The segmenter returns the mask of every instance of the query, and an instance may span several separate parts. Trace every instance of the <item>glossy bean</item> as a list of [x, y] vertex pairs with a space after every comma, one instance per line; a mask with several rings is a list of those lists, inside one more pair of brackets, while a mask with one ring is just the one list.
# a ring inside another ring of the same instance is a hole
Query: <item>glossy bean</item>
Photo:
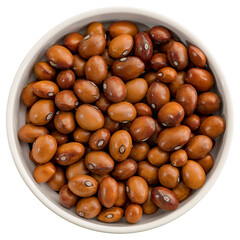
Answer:
[[136, 103], [134, 106], [137, 112], [137, 117], [145, 116], [149, 116], [152, 117], [152, 111], [151, 109], [147, 104], [143, 103]]
[[141, 142], [139, 143], [134, 143], [130, 153], [129, 157], [135, 160], [136, 161], [140, 161], [145, 160], [150, 149], [149, 145], [145, 142]]
[[163, 186], [171, 189], [176, 187], [180, 180], [180, 173], [178, 169], [170, 164], [163, 164], [158, 170], [158, 177], [159, 181], [161, 184]]
[[153, 147], [153, 148], [149, 150], [147, 157], [148, 161], [153, 165], [158, 167], [168, 162], [169, 158], [169, 153], [165, 151], [163, 151], [158, 147]]
[[68, 89], [72, 88], [75, 82], [75, 75], [73, 71], [69, 69], [68, 70], [64, 70], [59, 72], [57, 76], [56, 81], [59, 87], [65, 90]]
[[164, 28], [166, 27], [158, 26], [154, 26], [156, 27], [152, 27], [149, 32], [150, 38], [151, 36], [152, 41], [158, 44], [162, 44], [168, 42], [171, 38], [171, 34], [168, 29]]
[[26, 107], [31, 107], [34, 103], [38, 101], [39, 97], [38, 96], [34, 94], [33, 87], [34, 84], [38, 82], [37, 81], [33, 81], [29, 83], [28, 82], [27, 86], [24, 87], [21, 94], [21, 99], [23, 103]]
[[106, 97], [104, 94], [105, 93], [100, 93], [100, 97], [99, 98], [95, 103], [95, 104], [103, 113], [107, 112], [108, 107], [112, 104], [111, 103]]
[[138, 29], [137, 25], [131, 22], [127, 21], [118, 21], [110, 24], [109, 28], [109, 32], [112, 38], [114, 38], [120, 35], [125, 34], [129, 34], [133, 37], [137, 34], [138, 30]]
[[36, 182], [40, 183], [44, 183], [50, 180], [54, 175], [56, 171], [56, 169], [54, 165], [50, 162], [49, 162], [42, 164], [35, 167], [33, 172], [33, 176]]
[[186, 151], [183, 150], [183, 149], [179, 149], [181, 150], [178, 150], [170, 154], [170, 160], [171, 164], [175, 167], [181, 167], [185, 165], [188, 159], [188, 155], [187, 155]]
[[87, 35], [92, 35], [97, 33], [100, 34], [104, 35], [105, 34], [105, 30], [103, 24], [99, 22], [93, 22], [88, 26], [87, 31]]
[[156, 72], [152, 71], [148, 71], [148, 72], [144, 74], [143, 78], [145, 79], [149, 86], [156, 80]]
[[73, 133], [74, 142], [75, 141], [83, 144], [87, 144], [88, 143], [92, 133], [91, 132], [86, 130], [79, 127], [78, 128], [77, 127]]
[[98, 130], [92, 134], [89, 140], [89, 147], [93, 150], [100, 150], [104, 149], [107, 145], [109, 141], [110, 137], [110, 133], [109, 130], [103, 128]]
[[74, 55], [73, 56], [73, 66], [72, 68], [74, 72], [77, 77], [84, 77], [85, 75], [85, 69], [86, 61], [77, 54], [76, 54]]
[[119, 130], [121, 126], [119, 122], [112, 120], [107, 114], [104, 118], [104, 125], [103, 127], [109, 130], [111, 134]]
[[148, 191], [148, 197], [147, 199], [142, 205], [143, 212], [148, 215], [153, 214], [159, 209], [156, 205], [152, 200], [151, 198], [151, 194], [153, 187], [149, 186]]
[[63, 43], [63, 45], [67, 48], [73, 53], [77, 53], [79, 43], [83, 40], [84, 36], [80, 33], [76, 32], [74, 32], [69, 34], [64, 38]]
[[55, 128], [61, 133], [64, 134], [68, 134], [74, 131], [75, 127], [75, 123], [74, 114], [71, 112], [58, 111], [55, 116], [54, 119], [54, 124]]
[[186, 73], [183, 71], [177, 71], [177, 75], [176, 79], [172, 82], [168, 84], [168, 87], [172, 97], [175, 97], [177, 91], [179, 87], [183, 85], [185, 83], [184, 81]]
[[119, 221], [123, 216], [124, 214], [124, 210], [122, 208], [118, 207], [113, 207], [109, 208], [103, 209], [97, 217], [98, 220], [102, 222], [111, 223]]
[[127, 201], [126, 186], [124, 182], [117, 182], [118, 184], [118, 195], [117, 199], [115, 203], [115, 206], [120, 207], [121, 207], [125, 204], [126, 204]]
[[78, 196], [77, 196], [71, 192], [67, 184], [65, 185], [61, 188], [61, 189], [59, 193], [59, 201], [61, 205], [67, 208], [71, 208], [75, 206], [78, 200]]
[[34, 67], [34, 71], [35, 75], [38, 80], [54, 80], [56, 76], [57, 72], [55, 68], [52, 67], [49, 63], [44, 61], [39, 61], [41, 62], [37, 62]]
[[57, 84], [51, 81], [45, 80], [41, 80], [43, 81], [39, 81], [34, 84], [33, 83], [32, 89], [34, 94], [41, 98], [54, 98], [59, 91]]
[[76, 176], [81, 175], [87, 175], [89, 174], [89, 170], [86, 168], [85, 164], [84, 159], [80, 159], [80, 160], [74, 163], [69, 165], [66, 169], [66, 176], [67, 180], [68, 180]]
[[164, 53], [157, 53], [155, 54], [154, 54], [150, 60], [149, 65], [150, 63], [150, 66], [153, 70], [158, 71], [160, 69], [168, 66], [168, 62], [167, 55]]
[[66, 180], [65, 173], [63, 168], [59, 166], [56, 166], [56, 171], [55, 173], [47, 183], [49, 187], [53, 189], [55, 191], [60, 191], [62, 187], [66, 184]]
[[192, 130], [190, 131], [194, 131], [198, 129], [200, 125], [200, 117], [198, 115], [194, 114], [191, 115], [183, 120], [182, 124], [187, 126]]
[[206, 173], [208, 173], [212, 168], [214, 164], [214, 160], [212, 155], [211, 154], [207, 154], [206, 156], [198, 160], [196, 160], [198, 164], [199, 163], [201, 165], [205, 172]]
[[198, 67], [202, 67], [203, 68], [206, 64], [207, 59], [206, 58], [205, 54], [198, 48], [195, 46], [191, 45], [188, 47], [188, 51], [191, 62]]
[[69, 111], [74, 109], [79, 106], [79, 101], [78, 99], [72, 90], [63, 90], [58, 93], [55, 98], [55, 103], [58, 108], [63, 111]]
[[146, 182], [150, 185], [156, 185], [158, 182], [158, 168], [155, 166], [154, 166], [147, 161], [140, 161], [138, 164], [138, 172], [137, 170], [138, 176], [139, 176], [146, 180]]
[[126, 159], [120, 163], [116, 164], [113, 171], [112, 172], [112, 176], [118, 180], [126, 180], [131, 177], [136, 173], [138, 165], [137, 164], [135, 160], [129, 158], [127, 159]]
[[156, 76], [158, 80], [159, 80], [164, 83], [169, 83], [173, 82], [176, 78], [177, 77], [177, 73], [175, 69], [170, 67], [166, 67], [162, 68], [158, 71]]
[[128, 223], [137, 223], [142, 217], [143, 211], [141, 206], [136, 204], [132, 204], [128, 205], [125, 211], [125, 217]]

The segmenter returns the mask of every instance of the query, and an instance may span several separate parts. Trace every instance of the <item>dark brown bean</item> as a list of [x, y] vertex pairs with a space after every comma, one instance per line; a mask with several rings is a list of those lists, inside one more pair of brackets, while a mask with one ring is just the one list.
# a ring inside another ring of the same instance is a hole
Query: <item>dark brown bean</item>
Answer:
[[99, 98], [95, 103], [95, 104], [102, 112], [106, 113], [108, 108], [111, 104], [111, 102], [105, 97], [104, 93], [100, 93], [100, 97]]
[[92, 134], [89, 140], [89, 147], [93, 150], [100, 150], [104, 149], [107, 145], [109, 141], [110, 137], [110, 133], [109, 130], [103, 128], [98, 130]]
[[112, 120], [107, 114], [104, 118], [104, 125], [103, 127], [109, 130], [111, 134], [119, 130], [121, 126], [119, 122]]
[[200, 117], [198, 115], [194, 114], [191, 115], [183, 120], [182, 124], [187, 126], [192, 130], [190, 131], [194, 131], [198, 129], [200, 125]]
[[73, 55], [73, 66], [72, 68], [74, 72], [77, 77], [84, 77], [85, 75], [85, 67], [86, 61], [83, 59], [77, 54]]
[[118, 180], [126, 180], [131, 177], [136, 173], [138, 165], [137, 164], [133, 159], [127, 158], [129, 159], [126, 159], [120, 163], [116, 164], [113, 171], [112, 172], [112, 176]]
[[189, 197], [192, 191], [192, 190], [185, 185], [183, 181], [179, 181], [181, 182], [173, 189], [172, 190], [176, 195], [178, 199], [179, 203], [183, 201]]
[[145, 116], [149, 116], [152, 117], [152, 111], [151, 109], [147, 104], [143, 103], [136, 103], [134, 106], [137, 112], [137, 117]]
[[118, 21], [110, 24], [109, 28], [109, 32], [112, 38], [116, 38], [114, 37], [124, 34], [129, 34], [134, 37], [137, 33], [138, 32], [138, 28], [137, 25], [131, 22], [127, 21]]
[[37, 81], [33, 81], [29, 83], [28, 82], [27, 86], [24, 87], [21, 94], [21, 99], [23, 103], [26, 107], [31, 107], [34, 103], [38, 101], [39, 97], [38, 96], [34, 94], [33, 89], [33, 85], [38, 82]]
[[63, 111], [69, 111], [74, 109], [79, 106], [79, 101], [76, 96], [72, 90], [63, 90], [58, 93], [55, 98], [55, 103], [58, 108]]
[[206, 156], [198, 160], [197, 159], [197, 163], [199, 163], [202, 167], [204, 169], [205, 173], [208, 173], [210, 171], [214, 164], [214, 160], [212, 155], [211, 154], [207, 154]]
[[148, 153], [147, 158], [150, 163], [155, 166], [159, 166], [158, 167], [168, 162], [169, 158], [169, 153], [161, 150], [159, 147], [155, 147], [151, 149], [150, 150]]
[[175, 167], [170, 164], [165, 164], [161, 166], [158, 171], [158, 177], [159, 181], [161, 184], [163, 186], [171, 189], [176, 187], [180, 180], [180, 174], [178, 168]]
[[165, 43], [159, 45], [159, 51], [162, 53], [167, 54], [169, 46], [174, 42], [176, 41], [174, 39], [170, 39], [169, 42]]
[[84, 159], [80, 159], [79, 161], [69, 165], [66, 170], [66, 177], [68, 180], [76, 176], [81, 175], [87, 175], [89, 174], [89, 170], [86, 167], [84, 161]]
[[158, 71], [160, 69], [168, 66], [168, 62], [167, 55], [164, 53], [157, 53], [155, 54], [154, 54], [150, 60], [149, 65], [150, 63], [150, 67], [154, 70]]
[[88, 143], [92, 133], [91, 132], [78, 127], [78, 129], [77, 127], [73, 133], [73, 135], [74, 141], [84, 144]]
[[155, 26], [150, 29], [149, 34], [151, 38], [153, 41], [154, 42], [158, 44], [162, 44], [168, 42], [171, 38], [171, 34], [165, 27], [159, 26]]
[[84, 36], [80, 33], [76, 32], [74, 32], [69, 34], [64, 38], [63, 43], [63, 45], [67, 48], [73, 53], [77, 53], [79, 43], [83, 40]]
[[181, 150], [178, 150], [170, 154], [170, 158], [171, 164], [175, 167], [181, 167], [185, 165], [188, 159], [188, 155], [187, 155], [186, 151], [183, 150], [183, 149], [179, 149]]
[[88, 26], [87, 31], [87, 35], [92, 35], [97, 33], [100, 34], [104, 35], [105, 33], [104, 27], [102, 23], [98, 22], [93, 22]]
[[177, 75], [176, 79], [172, 82], [168, 84], [168, 87], [170, 91], [172, 97], [175, 97], [177, 91], [180, 86], [184, 84], [185, 75], [186, 75], [184, 71], [177, 71]]
[[151, 198], [151, 194], [153, 187], [149, 186], [148, 189], [149, 189], [148, 192], [148, 197], [147, 199], [142, 205], [143, 212], [148, 215], [155, 213], [158, 209], [158, 208], [154, 203]]
[[56, 80], [59, 87], [66, 90], [67, 89], [68, 89], [72, 88], [75, 82], [75, 75], [73, 71], [68, 69], [69, 70], [66, 70], [60, 71], [58, 75], [57, 76]]
[[131, 204], [129, 205], [128, 205], [125, 211], [125, 217], [128, 223], [137, 223], [142, 217], [142, 215], [143, 211], [141, 206], [136, 204]]
[[44, 183], [48, 181], [52, 177], [53, 177], [56, 171], [56, 169], [54, 165], [50, 162], [47, 162], [47, 163], [39, 165], [38, 165], [34, 168], [33, 175], [34, 178], [36, 182], [40, 183]]
[[206, 64], [207, 59], [206, 58], [205, 54], [198, 48], [192, 45], [188, 47], [188, 51], [191, 62], [198, 67], [202, 67], [203, 68]]
[[119, 221], [123, 216], [124, 214], [124, 210], [122, 208], [118, 207], [113, 207], [109, 208], [103, 209], [97, 217], [98, 220], [102, 222], [111, 223]]
[[150, 185], [156, 185], [158, 182], [158, 169], [157, 167], [150, 164], [149, 162], [145, 161], [140, 161], [138, 164], [138, 176], [139, 176], [146, 180], [146, 182]]
[[67, 184], [65, 185], [61, 188], [61, 189], [59, 193], [59, 201], [61, 205], [67, 208], [71, 208], [75, 206], [78, 200], [78, 196], [77, 196], [71, 192]]
[[165, 68], [161, 68], [157, 73], [157, 79], [164, 83], [170, 83], [174, 81], [177, 77], [177, 73], [175, 69], [170, 67], [163, 67]]
[[118, 182], [118, 196], [116, 202], [115, 201], [115, 206], [120, 207], [121, 207], [125, 204], [126, 204], [127, 201], [126, 186], [124, 182]]
[[56, 172], [47, 183], [49, 187], [50, 187], [55, 191], [60, 191], [62, 187], [66, 184], [66, 180], [64, 171], [62, 167], [58, 166], [56, 166]]
[[45, 80], [41, 80], [43, 81], [39, 81], [34, 84], [33, 83], [32, 89], [34, 94], [41, 98], [54, 98], [57, 93], [59, 92], [59, 88], [58, 88], [57, 84], [51, 81]]
[[136, 161], [140, 161], [145, 160], [150, 149], [149, 145], [148, 144], [144, 142], [139, 142], [141, 143], [134, 143], [130, 153], [129, 157], [135, 160]]
[[74, 131], [75, 127], [75, 123], [74, 114], [72, 112], [68, 112], [58, 111], [55, 116], [54, 119], [54, 125], [57, 130], [58, 131], [63, 134], [68, 134]]
[[56, 69], [53, 68], [49, 63], [42, 61], [38, 62], [37, 62], [34, 67], [34, 71], [35, 75], [38, 80], [54, 80], [56, 76], [57, 72]]

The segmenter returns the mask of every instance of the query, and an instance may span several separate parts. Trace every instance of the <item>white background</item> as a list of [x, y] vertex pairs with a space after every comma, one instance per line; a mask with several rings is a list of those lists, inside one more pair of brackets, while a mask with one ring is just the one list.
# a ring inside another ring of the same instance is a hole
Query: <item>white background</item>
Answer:
[[[0, 227], [0, 239], [42, 239], [111, 239], [150, 239], [154, 237], [158, 239], [195, 239], [240, 239], [240, 224], [239, 220], [240, 208], [240, 173], [239, 141], [240, 103], [239, 95], [240, 79], [240, 18], [239, 7], [237, 6], [238, 0], [234, 1], [212, 1], [158, 0], [137, 1], [123, 0], [119, 1], [71, 0], [64, 1], [58, 0], [46, 1], [8, 0], [0, 2], [0, 131]], [[12, 81], [20, 63], [33, 45], [48, 31], [57, 24], [70, 17], [93, 8], [108, 7], [113, 6], [136, 7], [151, 10], [169, 17], [183, 25], [203, 42], [215, 57], [226, 77], [231, 93], [235, 118], [234, 133], [232, 144], [228, 158], [223, 170], [216, 182], [207, 195], [191, 210], [179, 218], [168, 224], [152, 230], [135, 234], [117, 235], [94, 232], [74, 225], [59, 217], [42, 204], [32, 193], [25, 184], [19, 174], [12, 159], [7, 142], [5, 117], [8, 94]]]

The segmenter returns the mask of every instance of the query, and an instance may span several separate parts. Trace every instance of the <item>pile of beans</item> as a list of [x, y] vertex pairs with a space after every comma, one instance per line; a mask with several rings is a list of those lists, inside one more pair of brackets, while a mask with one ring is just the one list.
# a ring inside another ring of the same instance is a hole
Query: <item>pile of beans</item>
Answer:
[[220, 97], [210, 89], [215, 85], [215, 78], [207, 67], [205, 54], [197, 47], [192, 45], [187, 46], [175, 39], [169, 30], [161, 26], [156, 26], [143, 32], [139, 32], [137, 25], [127, 21], [112, 22], [106, 32], [102, 23], [94, 22], [88, 26], [85, 36], [77, 32], [69, 33], [60, 44], [55, 44], [46, 50], [46, 59], [35, 64], [34, 69], [36, 80], [29, 83], [22, 91], [21, 98], [27, 109], [25, 125], [21, 127], [18, 133], [19, 138], [30, 145], [29, 157], [36, 166], [33, 172], [34, 179], [39, 183], [47, 183], [50, 188], [59, 193], [59, 203], [67, 208], [75, 208], [76, 213], [82, 218], [94, 218], [107, 223], [119, 221], [124, 215], [128, 223], [137, 223], [144, 214], [154, 214], [159, 208], [169, 211], [177, 209], [180, 202], [189, 197], [192, 191], [201, 188], [205, 182], [206, 174], [214, 164], [213, 156], [209, 153], [213, 148], [215, 139], [225, 131], [225, 122], [222, 118], [213, 114], [217, 112], [221, 104]]

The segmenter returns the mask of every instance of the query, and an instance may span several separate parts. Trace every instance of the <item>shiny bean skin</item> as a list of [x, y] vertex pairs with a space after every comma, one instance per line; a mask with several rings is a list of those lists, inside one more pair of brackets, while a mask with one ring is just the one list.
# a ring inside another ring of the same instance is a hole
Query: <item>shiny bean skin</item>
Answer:
[[100, 56], [93, 56], [89, 58], [85, 65], [85, 74], [87, 79], [93, 82], [97, 85], [100, 85], [107, 76], [108, 70], [107, 65], [104, 59]]
[[142, 78], [136, 78], [136, 79], [128, 81], [126, 84], [126, 101], [130, 102], [131, 103], [136, 103], [141, 101], [146, 95], [148, 89], [148, 85], [146, 81]]
[[104, 125], [103, 127], [109, 130], [111, 134], [119, 130], [121, 126], [119, 122], [112, 120], [107, 114], [104, 118]]
[[143, 103], [136, 103], [134, 106], [137, 112], [137, 117], [145, 116], [149, 116], [152, 117], [152, 111], [151, 109], [147, 104]]
[[226, 125], [226, 124], [223, 118], [216, 116], [209, 116], [211, 117], [207, 117], [201, 124], [199, 129], [199, 133], [202, 134], [203, 134], [211, 138], [212, 139], [214, 139], [221, 135], [225, 131]]
[[98, 183], [95, 179], [88, 175], [79, 175], [69, 179], [68, 184], [69, 189], [76, 195], [82, 197], [89, 197], [93, 195], [97, 192], [98, 187]]
[[66, 169], [66, 176], [67, 180], [68, 180], [76, 176], [81, 175], [87, 175], [89, 174], [89, 170], [86, 167], [84, 161], [84, 159], [80, 159], [80, 160], [74, 163], [69, 165]]
[[57, 130], [58, 131], [63, 134], [68, 134], [74, 131], [75, 127], [75, 123], [74, 114], [71, 112], [58, 111], [55, 116], [54, 119], [54, 125]]
[[148, 189], [149, 189], [148, 192], [148, 197], [147, 199], [142, 205], [143, 212], [148, 215], [153, 214], [159, 209], [152, 200], [151, 198], [151, 194], [153, 187], [149, 186]]
[[152, 41], [158, 44], [162, 44], [168, 42], [171, 38], [171, 33], [164, 27], [160, 26], [156, 26], [152, 28], [151, 28], [149, 32], [150, 38], [151, 36]]
[[128, 205], [125, 211], [125, 217], [128, 223], [132, 223], [130, 224], [137, 223], [142, 217], [143, 211], [141, 206], [136, 204], [132, 204]]
[[184, 117], [184, 110], [182, 106], [179, 103], [175, 102], [170, 102], [168, 103], [167, 103], [159, 110], [158, 115], [158, 120], [163, 126], [168, 127], [174, 127], [179, 125], [182, 121]]
[[55, 154], [57, 150], [57, 142], [53, 136], [49, 135], [42, 135], [44, 136], [39, 136], [35, 141], [32, 148], [32, 155], [34, 159], [37, 163], [42, 164], [47, 162], [51, 160]]
[[108, 173], [112, 171], [114, 167], [114, 162], [110, 155], [105, 152], [101, 151], [91, 151], [93, 152], [89, 152], [85, 157], [85, 164], [88, 169], [92, 172], [98, 174], [104, 174]]
[[32, 143], [40, 136], [45, 135], [49, 133], [48, 129], [43, 126], [36, 126], [30, 123], [24, 125], [19, 129], [18, 134], [19, 139], [27, 143]]
[[69, 70], [66, 70], [60, 71], [58, 75], [57, 76], [56, 81], [59, 87], [65, 90], [68, 89], [72, 88], [75, 82], [75, 75], [73, 71], [68, 69]]
[[191, 159], [199, 159], [203, 157], [210, 152], [213, 146], [213, 142], [212, 141], [208, 136], [202, 135], [198, 135], [191, 138], [191, 139], [188, 143], [185, 149], [186, 152], [190, 160]]
[[192, 45], [188, 47], [188, 51], [191, 62], [198, 67], [199, 67], [203, 68], [206, 64], [206, 57], [204, 53], [198, 48], [195, 46]]
[[56, 172], [47, 183], [49, 187], [50, 187], [55, 191], [60, 191], [62, 187], [66, 184], [66, 179], [64, 171], [62, 167], [58, 166], [56, 166]]
[[150, 149], [149, 145], [145, 142], [141, 142], [139, 143], [134, 143], [130, 153], [129, 157], [135, 160], [136, 161], [140, 161], [145, 160]]
[[145, 65], [141, 59], [137, 57], [133, 56], [129, 56], [131, 57], [125, 57], [121, 58], [113, 63], [112, 68], [113, 74], [119, 77], [123, 80], [126, 81], [137, 78], [137, 77], [143, 73], [145, 66]]
[[177, 77], [177, 73], [175, 69], [170, 67], [163, 67], [165, 68], [161, 68], [157, 73], [157, 79], [164, 83], [169, 83], [173, 82], [176, 78]]
[[113, 207], [109, 208], [103, 209], [97, 217], [98, 220], [102, 222], [109, 223], [111, 223], [119, 221], [124, 215], [124, 210], [122, 208], [118, 207]]
[[184, 146], [189, 140], [190, 139], [191, 131], [187, 126], [181, 125], [179, 126], [165, 129], [161, 131], [158, 137], [158, 146], [161, 150], [166, 151], [171, 151], [178, 150]]
[[63, 43], [63, 45], [67, 48], [73, 53], [77, 53], [79, 43], [83, 40], [84, 36], [80, 33], [76, 32], [74, 32], [69, 34], [64, 38]]
[[104, 123], [104, 117], [101, 111], [93, 106], [92, 106], [88, 104], [82, 104], [77, 110], [75, 116], [76, 120], [80, 127], [88, 131], [95, 131], [103, 127]]
[[66, 143], [58, 147], [54, 158], [58, 164], [63, 165], [69, 165], [74, 163], [80, 160], [83, 156], [85, 151], [85, 147], [80, 143], [74, 142], [68, 142], [70, 143]]
[[111, 103], [106, 97], [104, 94], [105, 93], [100, 93], [100, 97], [99, 98], [95, 103], [96, 106], [104, 113], [106, 113], [108, 108], [111, 104]]
[[147, 158], [149, 162], [153, 165], [158, 167], [168, 162], [169, 158], [169, 153], [161, 150], [159, 147], [153, 147], [148, 153]]
[[67, 69], [72, 67], [73, 65], [73, 56], [71, 52], [66, 48], [60, 45], [54, 45], [48, 49], [46, 53], [46, 57], [50, 65], [58, 69]]
[[212, 92], [207, 92], [200, 94], [198, 97], [198, 99], [196, 111], [200, 114], [205, 115], [209, 115], [214, 113], [219, 109], [220, 105], [220, 99], [218, 95]]
[[186, 164], [182, 167], [181, 174], [184, 184], [188, 187], [192, 189], [198, 189], [202, 187], [205, 181], [205, 174], [204, 170], [201, 166], [200, 164], [195, 161], [191, 160], [188, 160]]
[[158, 82], [153, 82], [150, 86], [147, 93], [147, 100], [148, 104], [152, 109], [153, 111], [157, 111], [165, 104], [170, 101], [170, 93], [168, 88], [165, 84]]
[[107, 145], [109, 141], [110, 137], [110, 133], [109, 130], [103, 128], [98, 130], [92, 134], [89, 140], [89, 147], [93, 150], [100, 150], [104, 149]]
[[156, 145], [157, 144], [157, 140], [160, 133], [163, 128], [161, 124], [156, 120], [154, 118], [155, 124], [155, 132], [147, 141], [147, 142], [151, 147]]
[[158, 167], [154, 166], [147, 161], [140, 161], [138, 164], [138, 176], [139, 176], [146, 180], [146, 182], [150, 185], [156, 185], [158, 182]]
[[135, 46], [134, 51], [135, 55], [139, 57], [143, 62], [146, 62], [150, 60], [153, 54], [153, 46], [151, 40], [147, 34], [143, 32], [140, 32], [136, 34], [134, 38], [134, 42]]
[[54, 80], [56, 76], [57, 72], [55, 68], [52, 67], [49, 63], [42, 61], [38, 62], [37, 62], [34, 67], [34, 71], [35, 75], [38, 80]]
[[196, 108], [198, 99], [197, 91], [196, 90], [192, 85], [188, 84], [183, 84], [185, 85], [180, 86], [177, 91], [176, 94], [176, 101], [180, 104], [181, 104], [184, 109], [186, 117], [192, 115]]
[[67, 184], [65, 185], [61, 188], [61, 189], [59, 193], [59, 201], [61, 205], [67, 208], [71, 208], [75, 206], [78, 200], [78, 196], [77, 196], [71, 192]]
[[33, 87], [34, 84], [38, 82], [37, 81], [33, 81], [29, 83], [28, 82], [27, 86], [24, 87], [21, 94], [21, 99], [23, 103], [26, 107], [30, 107], [34, 105], [33, 104], [37, 102], [39, 98], [38, 96], [34, 94]]
[[184, 84], [185, 75], [186, 75], [184, 71], [177, 71], [177, 75], [176, 79], [172, 82], [168, 84], [168, 87], [172, 97], [175, 97], [177, 91], [180, 86]]
[[79, 127], [78, 128], [77, 127], [73, 133], [74, 142], [75, 141], [83, 144], [87, 144], [88, 143], [91, 136], [92, 132], [85, 130]]
[[177, 197], [175, 193], [167, 188], [163, 187], [156, 187], [152, 189], [151, 196], [153, 202], [160, 208], [168, 211], [172, 211], [178, 208], [179, 202]]
[[115, 60], [115, 59], [112, 58], [109, 54], [108, 49], [105, 49], [102, 55], [101, 56], [105, 61], [107, 65], [108, 66], [112, 66], [112, 65]]
[[34, 94], [41, 98], [54, 98], [59, 91], [58, 85], [55, 83], [51, 81], [45, 80], [41, 80], [43, 81], [39, 81], [32, 85], [33, 92]]
[[73, 66], [72, 68], [74, 72], [77, 77], [84, 77], [85, 75], [85, 67], [86, 61], [77, 54], [76, 54], [74, 55], [73, 56]]
[[214, 160], [212, 155], [211, 154], [207, 154], [206, 156], [198, 160], [195, 161], [200, 164], [204, 170], [206, 174], [207, 173], [210, 171], [214, 164]]
[[98, 198], [100, 202], [103, 206], [108, 208], [113, 207], [117, 199], [118, 195], [118, 184], [116, 180], [114, 178], [110, 177], [107, 177], [103, 179], [99, 185], [98, 192]]
[[178, 150], [170, 154], [170, 160], [171, 164], [175, 167], [181, 167], [185, 165], [188, 159], [188, 155], [187, 155], [186, 151], [183, 150], [183, 149], [179, 149], [181, 150]]
[[133, 47], [134, 42], [132, 36], [128, 34], [122, 34], [118, 36], [117, 36], [111, 40], [108, 49], [109, 55], [113, 58], [119, 58], [127, 56], [131, 51]]
[[74, 109], [79, 106], [79, 101], [76, 96], [72, 90], [63, 90], [58, 93], [55, 98], [55, 103], [58, 108], [63, 111], [69, 111]]
[[115, 161], [120, 162], [126, 159], [129, 155], [131, 151], [132, 145], [132, 140], [131, 136], [127, 131], [123, 130], [119, 130], [112, 135], [109, 142], [109, 150], [110, 154]]
[[45, 99], [41, 99], [34, 103], [30, 110], [29, 115], [30, 121], [35, 125], [44, 125], [50, 121], [53, 117], [55, 113], [55, 106], [53, 101], [51, 100]]
[[150, 72], [145, 73], [143, 77], [145, 79], [149, 86], [156, 80], [156, 72], [152, 71], [148, 71]]
[[158, 71], [160, 69], [168, 66], [168, 62], [167, 55], [164, 53], [157, 53], [155, 54], [154, 54], [150, 60], [150, 66], [153, 70]]
[[94, 34], [85, 36], [78, 46], [78, 52], [81, 58], [87, 59], [93, 56], [102, 54], [104, 50], [106, 45], [106, 41], [104, 35], [100, 33], [96, 33]]
[[133, 121], [136, 117], [137, 114], [136, 110], [132, 104], [128, 102], [119, 102], [121, 103], [116, 103], [112, 104], [109, 106], [107, 111], [110, 118], [115, 121], [120, 122]]
[[176, 187], [180, 180], [180, 173], [178, 169], [170, 164], [163, 164], [158, 170], [158, 177], [159, 181], [161, 184], [163, 186], [171, 189]]
[[127, 21], [116, 21], [118, 22], [111, 23], [109, 27], [109, 32], [111, 37], [114, 38], [120, 35], [124, 34], [128, 34], [132, 36], [133, 37], [137, 34], [138, 30], [138, 29], [137, 25], [131, 22]]
[[138, 166], [135, 160], [129, 158], [115, 165], [114, 170], [112, 172], [112, 176], [118, 180], [126, 180], [131, 177], [136, 173]]
[[189, 117], [185, 118], [184, 119], [182, 122], [182, 124], [187, 126], [192, 130], [190, 131], [194, 131], [198, 129], [200, 125], [200, 117], [198, 115], [194, 114], [190, 115]]
[[114, 76], [111, 76], [104, 80], [103, 85], [103, 90], [104, 94], [109, 101], [117, 103], [122, 101], [126, 98], [127, 94], [127, 90], [126, 86], [122, 80], [118, 77]]
[[189, 197], [192, 191], [192, 190], [185, 185], [183, 181], [180, 181], [178, 185], [173, 189], [172, 190], [176, 195], [178, 199], [179, 203], [183, 201]]
[[89, 219], [96, 217], [100, 212], [101, 210], [101, 205], [97, 197], [87, 197], [89, 198], [84, 198], [80, 199], [76, 205], [76, 209], [75, 210], [77, 215], [84, 218]]
[[109, 173], [103, 174], [98, 174], [91, 172], [91, 176], [100, 184], [102, 180], [106, 177], [110, 177], [111, 175]]
[[188, 58], [188, 54], [187, 49], [182, 43], [174, 41], [169, 46], [167, 52], [168, 59], [171, 65], [177, 70], [182, 70], [186, 68], [189, 62]]
[[215, 82], [214, 76], [208, 71], [204, 69], [196, 68], [192, 68], [187, 71], [185, 79], [186, 83], [188, 83], [194, 86], [198, 92], [206, 92], [210, 90], [213, 86]]
[[104, 35], [105, 33], [104, 27], [102, 23], [98, 22], [93, 22], [88, 26], [87, 31], [87, 35], [92, 35], [97, 33], [100, 34]]
[[148, 194], [148, 185], [146, 181], [141, 177], [137, 176], [132, 176], [134, 177], [129, 178], [127, 182], [126, 189], [127, 194], [130, 200], [134, 203], [138, 204], [142, 204], [147, 200]]
[[36, 182], [40, 183], [44, 183], [50, 180], [54, 175], [56, 171], [56, 169], [54, 165], [50, 162], [49, 162], [42, 164], [35, 167], [33, 172], [33, 176]]
[[115, 201], [115, 206], [120, 207], [121, 207], [125, 204], [126, 204], [127, 201], [126, 186], [124, 182], [118, 182], [118, 196], [116, 202]]
[[135, 119], [132, 123], [130, 127], [130, 133], [133, 138], [133, 140], [138, 142], [145, 141], [151, 137], [155, 132], [156, 128], [155, 122], [153, 118], [148, 116], [143, 116]]
[[170, 39], [169, 42], [165, 43], [159, 45], [159, 51], [162, 53], [167, 54], [169, 46], [174, 42], [176, 41], [174, 39]]

